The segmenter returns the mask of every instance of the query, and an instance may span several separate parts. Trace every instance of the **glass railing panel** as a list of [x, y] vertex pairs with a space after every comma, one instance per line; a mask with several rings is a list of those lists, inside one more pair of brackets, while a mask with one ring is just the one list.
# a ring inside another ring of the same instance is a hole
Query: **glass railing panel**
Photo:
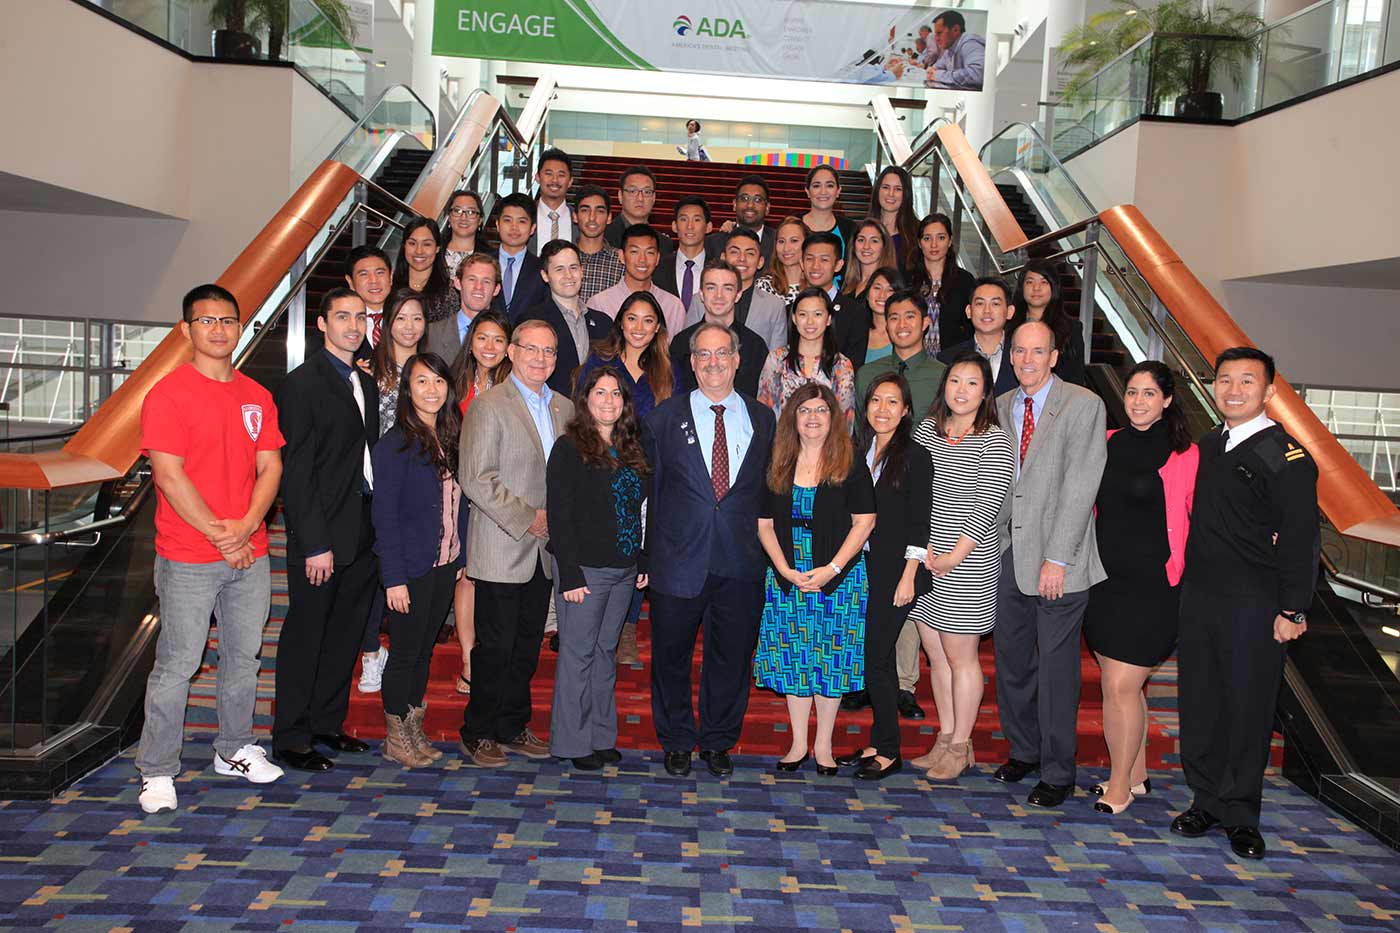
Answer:
[[1324, 4], [1303, 11], [1293, 17], [1267, 29], [1261, 49], [1261, 63], [1257, 109], [1267, 108], [1315, 91], [1331, 83], [1336, 55], [1337, 20], [1341, 14], [1341, 4]]

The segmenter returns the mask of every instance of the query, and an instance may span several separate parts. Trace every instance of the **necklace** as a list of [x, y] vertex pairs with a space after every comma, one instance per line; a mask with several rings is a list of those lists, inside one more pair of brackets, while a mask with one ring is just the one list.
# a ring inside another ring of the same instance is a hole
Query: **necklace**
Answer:
[[950, 446], [956, 446], [960, 444], [972, 430], [973, 424], [970, 424], [966, 430], [962, 434], [955, 438], [950, 435], [945, 435], [945, 439]]

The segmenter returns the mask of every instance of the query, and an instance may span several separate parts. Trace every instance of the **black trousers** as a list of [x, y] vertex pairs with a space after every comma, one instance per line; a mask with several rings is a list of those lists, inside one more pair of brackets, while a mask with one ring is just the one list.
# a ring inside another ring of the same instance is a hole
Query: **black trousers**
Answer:
[[896, 658], [896, 644], [913, 606], [913, 602], [901, 607], [893, 606], [894, 592], [901, 574], [888, 575], [878, 574], [871, 570], [865, 629], [865, 653], [866, 687], [872, 707], [873, 719], [869, 744], [874, 747], [879, 755], [889, 758], [901, 757], [901, 748], [898, 711], [899, 682]]
[[279, 636], [275, 680], [275, 711], [272, 738], [273, 750], [299, 749], [309, 745], [312, 735], [340, 733], [347, 712], [353, 672], [363, 637], [366, 614], [378, 582], [378, 561], [369, 545], [373, 539], [366, 505], [360, 537], [366, 548], [348, 564], [336, 565], [329, 581], [313, 587], [305, 576], [306, 560], [288, 557], [288, 611]]
[[[756, 645], [764, 598], [762, 582], [737, 580], [710, 574], [699, 596], [685, 598], [650, 590], [652, 655], [651, 683], [653, 714], [658, 738], [665, 752], [692, 751], [696, 746], [705, 751], [725, 751], [738, 743], [752, 685], [751, 664]], [[697, 631], [703, 623], [704, 631], [698, 726], [692, 701], [691, 670]]]
[[[532, 717], [531, 681], [536, 670], [552, 588], [538, 557], [533, 575], [526, 583], [504, 583], [475, 579], [476, 595], [475, 609], [476, 641], [471, 654], [472, 691], [459, 735], [464, 742], [488, 739], [506, 743], [518, 736], [528, 725]], [[395, 649], [391, 640], [390, 658]]]
[[388, 624], [391, 642], [391, 649], [382, 679], [382, 700], [386, 714], [403, 717], [409, 708], [421, 706], [430, 674], [430, 665], [438, 632], [446, 616], [455, 588], [457, 568], [449, 564], [434, 568], [424, 575], [408, 582], [410, 604], [408, 613], [388, 612]]
[[1239, 592], [1215, 593], [1183, 583], [1181, 589], [1179, 642], [1178, 647], [1181, 762], [1186, 779], [1194, 794], [1194, 805], [1230, 826], [1259, 826], [1264, 771], [1268, 764], [1274, 716], [1287, 647], [1273, 641], [1273, 623], [1278, 610], [1276, 598]]

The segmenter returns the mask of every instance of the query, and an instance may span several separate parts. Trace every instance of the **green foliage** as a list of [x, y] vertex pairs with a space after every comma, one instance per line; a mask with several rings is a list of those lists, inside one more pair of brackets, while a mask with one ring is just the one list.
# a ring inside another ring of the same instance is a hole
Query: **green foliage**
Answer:
[[353, 45], [356, 30], [346, 7], [338, 0], [209, 0], [211, 18], [229, 29], [266, 37], [267, 58], [274, 60], [281, 59], [291, 20], [291, 5], [295, 2], [299, 20], [305, 19], [313, 6], [319, 15], [300, 27], [299, 31], [319, 36], [314, 45], [341, 47]]

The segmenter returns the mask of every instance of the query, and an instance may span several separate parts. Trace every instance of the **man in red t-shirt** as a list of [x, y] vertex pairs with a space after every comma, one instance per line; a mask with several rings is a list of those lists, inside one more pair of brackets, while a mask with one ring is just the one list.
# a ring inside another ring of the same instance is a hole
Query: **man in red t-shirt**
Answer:
[[281, 450], [284, 443], [272, 397], [264, 388], [232, 367], [232, 356], [239, 339], [240, 315], [234, 295], [217, 285], [200, 285], [184, 296], [181, 332], [192, 343], [193, 359], [159, 381], [146, 396], [141, 415], [141, 445], [150, 461], [157, 490], [155, 583], [162, 610], [156, 661], [147, 683], [145, 721], [136, 762], [143, 777], [139, 803], [147, 814], [177, 807], [173, 778], [178, 774], [190, 680], [200, 667], [212, 615], [218, 619], [219, 653], [217, 700], [219, 732], [215, 742], [214, 771], [260, 783], [272, 782], [284, 774], [252, 739], [252, 722], [263, 632], [270, 606], [270, 574], [265, 516], [276, 495], [282, 473]]

